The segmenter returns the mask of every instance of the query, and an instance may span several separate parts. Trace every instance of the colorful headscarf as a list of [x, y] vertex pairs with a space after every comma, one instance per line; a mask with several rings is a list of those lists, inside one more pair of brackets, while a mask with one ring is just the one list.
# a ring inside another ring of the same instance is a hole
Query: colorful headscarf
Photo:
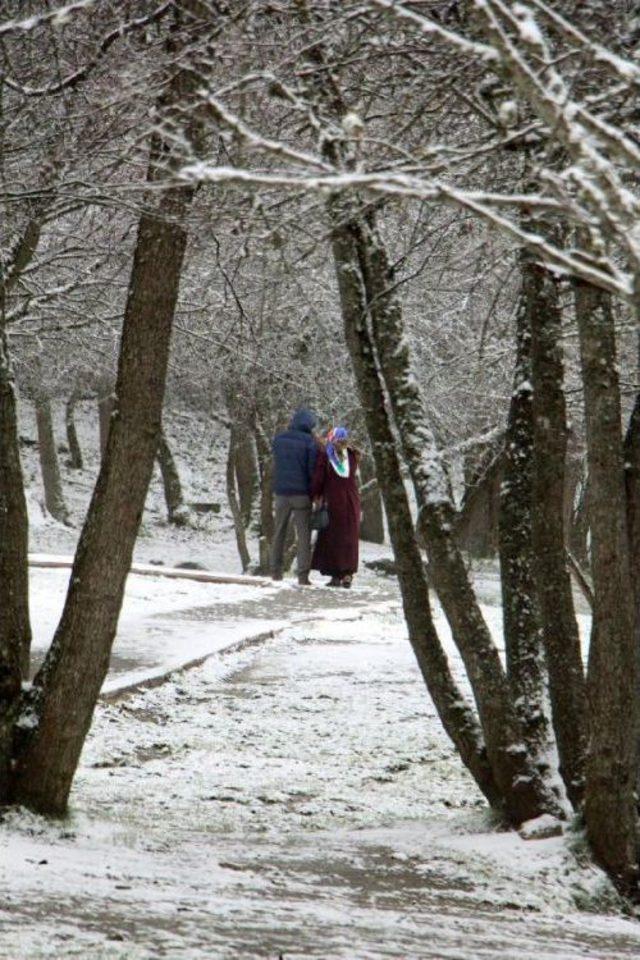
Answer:
[[336, 473], [341, 477], [345, 478], [349, 476], [349, 460], [348, 455], [342, 460], [338, 455], [335, 446], [336, 441], [348, 440], [348, 432], [346, 428], [339, 426], [330, 430], [327, 436], [327, 440], [326, 451], [328, 459]]

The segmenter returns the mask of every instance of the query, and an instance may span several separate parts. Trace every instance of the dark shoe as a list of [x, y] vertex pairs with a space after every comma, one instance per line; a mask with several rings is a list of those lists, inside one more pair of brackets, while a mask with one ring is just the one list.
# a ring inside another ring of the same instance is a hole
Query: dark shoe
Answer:
[[352, 579], [351, 574], [347, 576], [343, 577], [341, 581], [341, 586], [348, 589], [351, 587], [352, 583]]
[[298, 576], [298, 585], [307, 586], [312, 585], [309, 578], [309, 574], [306, 574]]
[[327, 582], [326, 586], [333, 587], [338, 587], [342, 584], [341, 583], [340, 579], [337, 577], [333, 577]]

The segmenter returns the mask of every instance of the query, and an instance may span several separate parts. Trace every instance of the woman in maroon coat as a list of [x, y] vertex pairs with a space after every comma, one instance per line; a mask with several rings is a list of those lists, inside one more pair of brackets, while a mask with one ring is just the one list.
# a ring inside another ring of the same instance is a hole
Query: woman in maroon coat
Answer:
[[330, 432], [325, 450], [318, 453], [310, 494], [316, 503], [326, 503], [329, 515], [329, 525], [319, 532], [312, 559], [311, 568], [331, 577], [328, 586], [350, 587], [353, 576], [358, 568], [360, 513], [360, 499], [356, 478], [359, 456], [347, 443], [348, 435], [346, 428], [338, 427]]

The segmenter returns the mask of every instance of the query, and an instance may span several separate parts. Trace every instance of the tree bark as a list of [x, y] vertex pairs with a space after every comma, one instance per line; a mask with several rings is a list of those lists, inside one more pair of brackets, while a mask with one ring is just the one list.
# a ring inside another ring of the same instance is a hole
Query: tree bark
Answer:
[[510, 403], [505, 441], [504, 462], [500, 495], [499, 535], [500, 539], [500, 563], [504, 630], [507, 671], [522, 721], [526, 740], [538, 763], [548, 754], [549, 726], [544, 705], [546, 697], [546, 667], [544, 659], [542, 624], [535, 581], [532, 533], [534, 430], [532, 394], [531, 321], [536, 293], [532, 261], [524, 250], [520, 255], [521, 283], [516, 314], [516, 355], [513, 392]]
[[434, 437], [429, 427], [420, 391], [411, 369], [400, 304], [396, 294], [393, 274], [384, 245], [371, 214], [353, 224], [358, 236], [359, 255], [376, 351], [416, 495], [419, 512], [418, 525], [428, 552], [431, 578], [450, 625], [453, 637], [460, 652], [474, 693], [492, 772], [503, 799], [504, 814], [511, 823], [518, 823], [546, 812], [561, 813], [555, 797], [534, 767], [523, 741], [523, 731], [513, 703], [511, 692], [496, 649], [481, 612], [455, 539], [455, 509], [450, 498], [449, 485], [441, 465]]
[[584, 811], [587, 833], [594, 856], [624, 892], [633, 892], [638, 878], [638, 843], [635, 789], [638, 733], [638, 653], [634, 622], [634, 595], [632, 583], [626, 503], [619, 385], [617, 376], [615, 331], [610, 295], [581, 281], [574, 281], [576, 319], [578, 325], [584, 394], [589, 476], [589, 505], [594, 606], [587, 678], [589, 749], [587, 757]]
[[271, 452], [268, 441], [260, 425], [255, 425], [254, 432], [258, 461], [260, 488], [259, 513], [259, 567], [258, 572], [265, 575], [269, 573], [271, 568], [271, 548], [274, 532], [274, 523], [272, 481], [273, 468]]
[[184, 501], [181, 482], [178, 470], [164, 431], [161, 431], [157, 455], [157, 461], [160, 467], [168, 519], [169, 523], [179, 526], [187, 525], [189, 517]]
[[579, 490], [577, 503], [572, 508], [568, 536], [569, 549], [579, 564], [586, 570], [590, 570], [590, 559], [588, 546], [589, 524], [589, 483], [588, 470], [585, 468], [584, 475], [579, 481]]
[[[192, 186], [166, 186], [166, 164], [172, 165], [172, 144], [156, 133], [151, 140], [148, 182], [165, 186], [154, 212], [145, 212], [140, 218], [123, 325], [115, 393], [116, 400], [103, 461], [77, 549], [64, 610], [47, 657], [35, 679], [27, 704], [38, 722], [18, 742], [11, 799], [42, 813], [61, 814], [65, 812], [72, 780], [108, 666], [131, 559], [160, 438], [162, 410], [171, 333], [186, 243], [183, 220], [193, 195]], [[160, 114], [180, 103], [184, 107], [195, 81], [186, 71], [176, 70], [159, 101]], [[186, 134], [193, 135], [195, 119]]]
[[[625, 435], [624, 446], [625, 470], [625, 485], [628, 529], [630, 548], [630, 565], [632, 570], [640, 571], [640, 392], [636, 397]], [[633, 579], [636, 603], [636, 621], [640, 624], [640, 578], [636, 575]]]
[[67, 441], [70, 453], [70, 467], [75, 470], [83, 470], [83, 460], [82, 453], [77, 434], [74, 415], [75, 407], [78, 398], [73, 392], [68, 399], [65, 406], [65, 422]]
[[481, 790], [494, 809], [503, 812], [503, 797], [487, 757], [483, 736], [471, 707], [464, 699], [450, 672], [448, 662], [434, 627], [430, 606], [428, 586], [416, 537], [389, 415], [387, 402], [366, 322], [367, 300], [359, 253], [359, 224], [349, 219], [349, 213], [336, 197], [328, 203], [333, 224], [332, 247], [337, 274], [346, 339], [372, 446], [377, 478], [384, 500], [410, 641], [423, 677], [444, 727]]
[[500, 489], [504, 462], [503, 437], [500, 449], [490, 448], [491, 461], [487, 462], [486, 458], [481, 472], [467, 478], [463, 501], [456, 522], [456, 537], [462, 549], [473, 557], [490, 557], [497, 554], [499, 547], [499, 519]]
[[561, 315], [558, 282], [547, 269], [535, 263], [531, 254], [523, 252], [531, 343], [533, 392], [533, 420], [532, 535], [535, 582], [542, 622], [554, 726], [559, 758], [559, 768], [570, 800], [577, 809], [583, 797], [586, 748], [586, 690], [579, 633], [575, 613], [570, 575], [566, 562], [565, 528], [567, 486], [566, 471], [568, 434], [563, 386], [563, 365], [561, 343]]
[[14, 724], [19, 711], [22, 679], [28, 677], [31, 637], [28, 595], [28, 519], [20, 459], [15, 392], [6, 336], [0, 324], [0, 630], [0, 804], [7, 801], [10, 781]]
[[249, 427], [238, 436], [236, 430], [234, 467], [242, 521], [245, 528], [250, 524], [253, 506], [259, 485], [258, 467], [254, 440]]
[[241, 562], [243, 573], [250, 569], [251, 559], [247, 545], [245, 525], [243, 519], [241, 505], [236, 488], [236, 444], [237, 440], [236, 429], [232, 424], [230, 428], [226, 470], [226, 480], [227, 496], [233, 521], [237, 547]]
[[50, 398], [42, 393], [38, 393], [35, 398], [35, 407], [38, 441], [39, 457], [43, 481], [46, 510], [59, 522], [69, 525], [69, 516], [63, 493], [59, 463], [54, 434], [51, 404]]

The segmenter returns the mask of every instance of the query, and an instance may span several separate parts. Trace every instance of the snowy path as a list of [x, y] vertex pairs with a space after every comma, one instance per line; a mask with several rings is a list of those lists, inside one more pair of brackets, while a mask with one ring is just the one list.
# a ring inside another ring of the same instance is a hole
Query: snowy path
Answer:
[[[532, 842], [492, 830], [482, 800], [448, 745], [416, 670], [395, 599], [364, 586], [350, 594], [304, 590], [305, 620], [263, 646], [227, 653], [156, 688], [99, 708], [73, 796], [74, 812], [70, 822], [55, 827], [27, 814], [13, 815], [0, 829], [4, 848], [0, 869], [0, 958], [76, 957], [105, 960], [240, 960], [253, 957], [364, 960], [379, 958], [617, 960], [640, 953], [640, 926], [614, 915], [579, 912], [576, 904], [591, 905], [604, 889], [599, 872], [578, 863], [563, 839]], [[203, 623], [223, 613], [216, 605], [207, 613], [191, 611]]]

